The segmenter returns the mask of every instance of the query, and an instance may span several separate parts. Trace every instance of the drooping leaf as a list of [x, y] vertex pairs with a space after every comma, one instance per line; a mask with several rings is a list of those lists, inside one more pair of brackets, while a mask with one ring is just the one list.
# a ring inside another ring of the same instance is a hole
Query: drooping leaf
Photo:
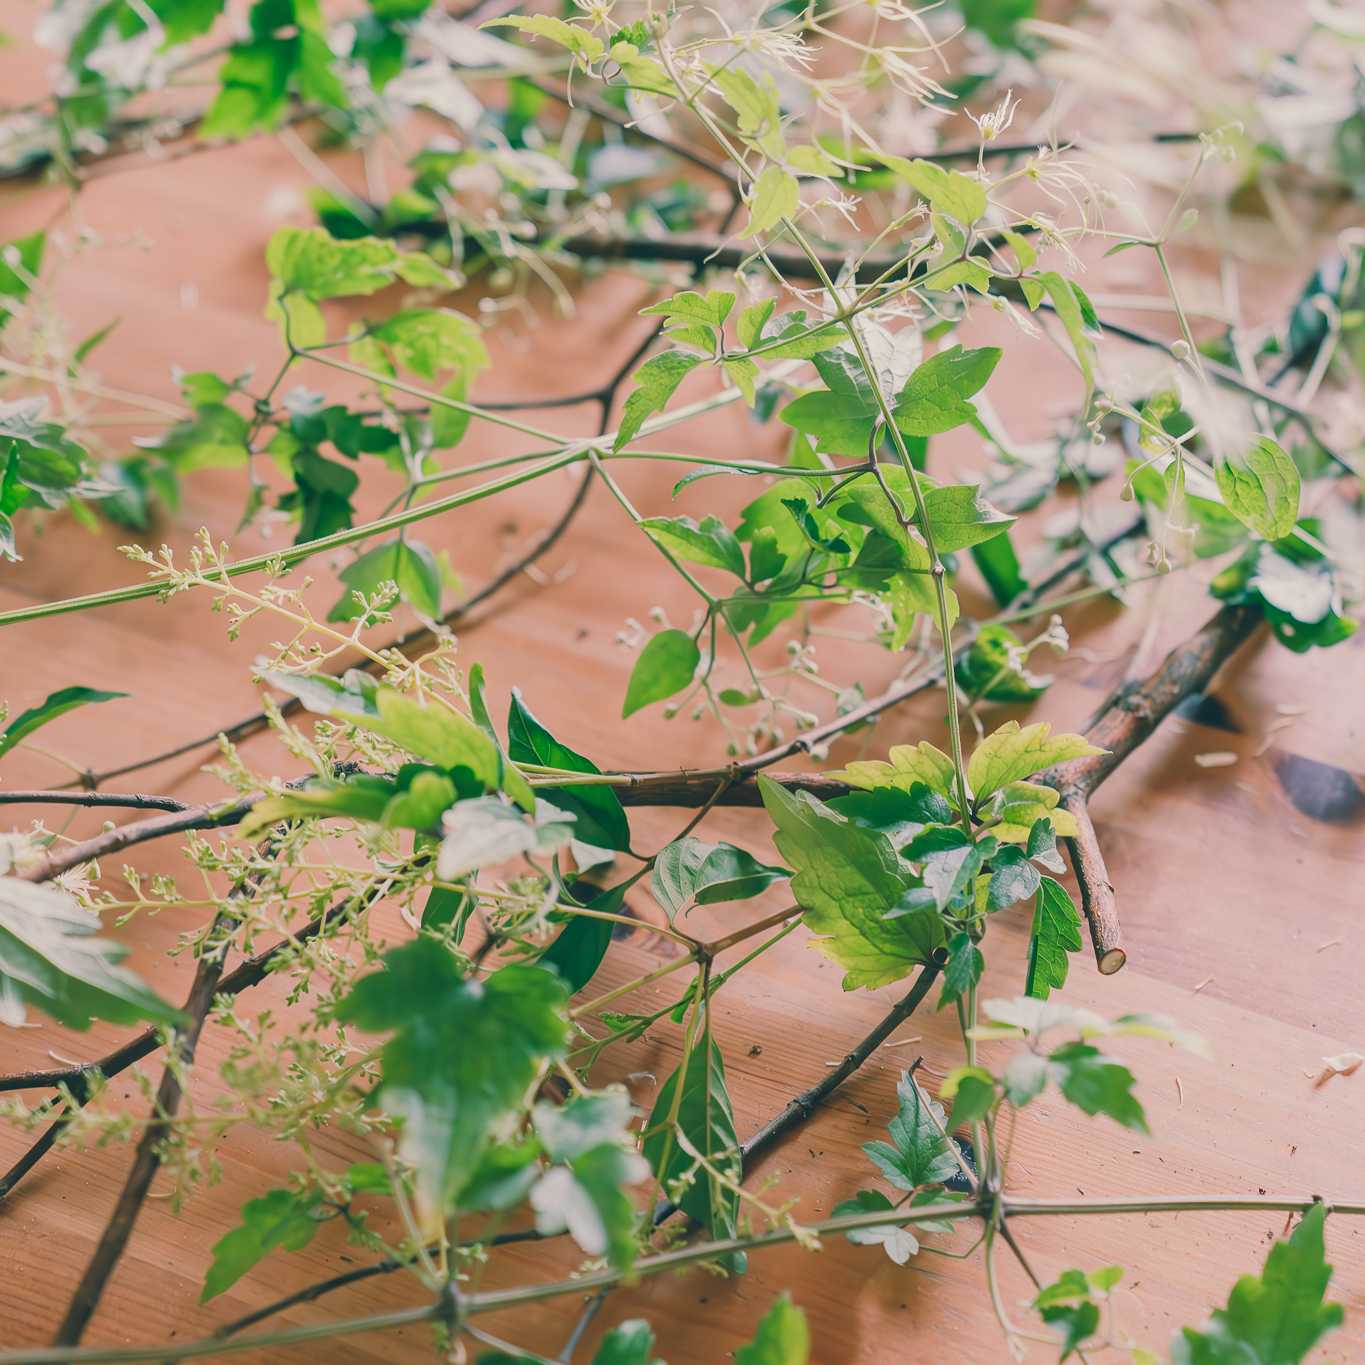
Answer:
[[754, 897], [775, 882], [791, 875], [788, 869], [762, 864], [746, 851], [727, 843], [712, 844], [687, 836], [668, 845], [657, 855], [651, 875], [651, 889], [656, 900], [671, 920], [691, 903], [711, 904]]
[[1340, 1326], [1345, 1316], [1341, 1304], [1324, 1300], [1332, 1269], [1324, 1257], [1325, 1205], [1317, 1203], [1305, 1213], [1287, 1240], [1277, 1241], [1270, 1251], [1261, 1275], [1243, 1275], [1232, 1289], [1226, 1307], [1214, 1311], [1204, 1328], [1184, 1328], [1172, 1344], [1173, 1365], [1299, 1365], [1325, 1333]]
[[700, 652], [692, 637], [680, 629], [666, 629], [652, 636], [637, 658], [628, 683], [622, 713], [623, 719], [648, 705], [666, 699], [687, 687], [692, 681], [700, 661]]
[[899, 980], [917, 965], [927, 963], [944, 940], [942, 921], [931, 905], [917, 912], [886, 919], [915, 885], [913, 877], [885, 836], [856, 824], [805, 792], [791, 792], [761, 776], [759, 783], [765, 806], [777, 829], [773, 840], [786, 861], [796, 869], [791, 891], [805, 911], [805, 924], [818, 936], [814, 945], [845, 969], [843, 989], [872, 988]]
[[118, 965], [128, 952], [122, 945], [96, 937], [101, 927], [98, 915], [79, 906], [69, 894], [53, 886], [3, 876], [0, 880], [0, 1020], [13, 1026], [23, 1023], [26, 1004], [36, 1006], [67, 1027], [83, 1030], [96, 1018], [126, 1025], [144, 1021], [174, 1027], [184, 1019], [180, 1011], [156, 995], [134, 972]]
[[14, 717], [0, 734], [0, 756], [4, 755], [38, 729], [70, 711], [87, 704], [100, 703], [127, 697], [129, 693], [102, 690], [81, 686], [71, 686], [52, 693], [42, 702]]
[[[580, 787], [568, 786], [545, 787], [540, 790], [541, 799], [575, 816], [575, 837], [597, 847], [626, 851], [630, 844], [630, 831], [626, 814], [616, 793], [609, 785], [588, 784]], [[507, 723], [509, 759], [519, 763], [535, 763], [545, 766], [596, 775], [601, 771], [594, 763], [556, 738], [530, 711], [520, 691], [513, 688]]]
[[[735, 1235], [739, 1195], [700, 1166], [693, 1151], [734, 1182], [740, 1180], [742, 1165], [721, 1050], [707, 1033], [702, 1034], [687, 1057], [676, 1118], [677, 1132], [668, 1121], [679, 1086], [681, 1067], [673, 1072], [660, 1088], [644, 1131], [642, 1150], [656, 1176], [671, 1190], [677, 1182], [687, 1182], [676, 1201], [685, 1213], [704, 1225], [712, 1239]], [[743, 1269], [743, 1255], [728, 1257], [733, 1269]]]
[[402, 1120], [398, 1153], [417, 1171], [417, 1190], [425, 1211], [446, 1210], [473, 1174], [504, 1118], [517, 1109], [544, 1063], [562, 1053], [567, 1038], [566, 989], [554, 972], [533, 964], [513, 963], [481, 979], [465, 977], [448, 949], [425, 936], [386, 953], [383, 968], [359, 979], [336, 1010], [339, 1021], [367, 1032], [391, 1034], [381, 1052], [382, 1082], [379, 1099], [393, 1116]]
[[242, 1221], [212, 1247], [212, 1260], [200, 1297], [203, 1304], [228, 1289], [277, 1247], [296, 1252], [310, 1243], [325, 1213], [319, 1210], [320, 1195], [316, 1190], [303, 1195], [288, 1189], [273, 1189], [264, 1195], [248, 1201], [242, 1208]]

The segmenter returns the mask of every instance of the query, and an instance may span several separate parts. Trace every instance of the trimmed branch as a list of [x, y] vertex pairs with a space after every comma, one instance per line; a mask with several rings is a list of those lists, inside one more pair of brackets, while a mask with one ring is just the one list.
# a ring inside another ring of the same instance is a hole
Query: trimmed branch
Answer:
[[1126, 962], [1115, 894], [1089, 811], [1089, 801], [1097, 787], [1155, 731], [1162, 721], [1187, 698], [1205, 690], [1223, 664], [1248, 639], [1263, 618], [1258, 607], [1226, 604], [1195, 634], [1173, 649], [1147, 681], [1118, 689], [1086, 729], [1086, 739], [1108, 752], [1057, 765], [1036, 779], [1058, 789], [1061, 805], [1075, 817], [1079, 834], [1066, 840], [1099, 970], [1106, 975], [1119, 971]]

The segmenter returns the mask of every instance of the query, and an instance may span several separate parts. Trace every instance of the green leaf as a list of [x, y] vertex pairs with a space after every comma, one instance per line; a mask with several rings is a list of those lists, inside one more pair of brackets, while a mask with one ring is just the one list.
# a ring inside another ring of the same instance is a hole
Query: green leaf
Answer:
[[[589, 983], [600, 966], [610, 945], [615, 921], [585, 915], [571, 915], [566, 926], [541, 956], [542, 964], [552, 966], [565, 981], [571, 993], [576, 993]], [[627, 883], [608, 890], [598, 890], [576, 882], [573, 897], [588, 908], [612, 914], [621, 914]]]
[[425, 544], [416, 541], [396, 539], [372, 548], [340, 572], [339, 577], [348, 590], [329, 612], [328, 621], [351, 621], [359, 618], [364, 612], [355, 594], [359, 593], [368, 599], [374, 599], [381, 583], [390, 582], [397, 586], [401, 598], [427, 619], [440, 617], [441, 571], [436, 556]]
[[588, 29], [551, 16], [533, 15], [501, 17], [485, 21], [480, 27], [512, 27], [523, 33], [547, 39], [565, 48], [585, 63], [597, 62], [605, 55], [604, 42]]
[[979, 983], [984, 967], [984, 957], [971, 936], [965, 932], [959, 932], [952, 937], [948, 946], [948, 959], [943, 968], [941, 993], [938, 1007], [941, 1008], [965, 996], [971, 987]]
[[995, 1079], [990, 1073], [978, 1066], [960, 1066], [948, 1072], [940, 1091], [941, 1098], [953, 1101], [951, 1117], [947, 1126], [948, 1131], [982, 1121], [995, 1105], [997, 1096]]
[[753, 1341], [740, 1347], [735, 1355], [735, 1365], [807, 1365], [810, 1347], [808, 1326], [803, 1311], [793, 1304], [788, 1294], [783, 1292], [761, 1320]]
[[1010, 535], [1006, 532], [971, 547], [972, 558], [997, 604], [1003, 608], [1009, 606], [1028, 586]]
[[628, 398], [623, 410], [613, 449], [619, 451], [637, 435], [650, 415], [664, 409], [675, 391], [689, 372], [702, 362], [703, 357], [678, 350], [670, 350], [651, 358], [635, 374], [635, 388]]
[[207, 1302], [232, 1286], [274, 1249], [301, 1250], [311, 1242], [321, 1220], [328, 1215], [317, 1210], [322, 1196], [316, 1190], [303, 1195], [289, 1189], [275, 1189], [247, 1202], [242, 1209], [242, 1222], [212, 1247], [212, 1259], [200, 1297], [200, 1303]]
[[568, 1230], [583, 1251], [592, 1256], [605, 1256], [614, 1267], [627, 1270], [635, 1260], [638, 1215], [627, 1189], [649, 1176], [649, 1164], [639, 1155], [625, 1126], [633, 1111], [627, 1096], [617, 1090], [573, 1097], [562, 1107], [537, 1103], [534, 1113], [537, 1134], [554, 1162], [559, 1163], [543, 1175], [529, 1194], [538, 1230], [545, 1236]]
[[981, 626], [968, 652], [958, 661], [955, 671], [957, 680], [969, 696], [984, 700], [1007, 702], [1033, 701], [1045, 691], [1052, 679], [1032, 674], [1026, 666], [1023, 642], [1008, 627], [988, 623]]
[[1267, 541], [1281, 540], [1291, 534], [1298, 518], [1301, 488], [1299, 471], [1293, 460], [1275, 441], [1263, 436], [1257, 440], [1247, 455], [1245, 467], [1238, 467], [1229, 461], [1219, 464], [1215, 471], [1217, 486], [1227, 508], [1247, 527]]
[[1000, 842], [1024, 844], [1029, 840], [1036, 825], [1042, 820], [1052, 832], [1054, 844], [1056, 837], [1075, 837], [1077, 833], [1075, 817], [1068, 811], [1058, 808], [1059, 794], [1054, 787], [1030, 782], [1014, 781], [999, 789], [983, 804], [978, 804], [978, 814], [983, 821], [989, 822], [990, 831]]
[[657, 855], [651, 875], [651, 889], [656, 900], [671, 922], [678, 913], [693, 903], [712, 904], [749, 898], [760, 894], [772, 884], [792, 875], [786, 868], [762, 864], [746, 851], [728, 843], [709, 844], [688, 835], [669, 844]]
[[800, 204], [799, 185], [795, 177], [776, 164], [768, 164], [755, 181], [749, 201], [749, 220], [744, 230], [744, 236], [759, 236], [771, 230], [784, 218], [790, 218], [795, 214]]
[[1143, 1109], [1131, 1092], [1135, 1082], [1131, 1072], [1089, 1044], [1080, 1041], [1067, 1044], [1049, 1054], [1048, 1071], [1056, 1080], [1065, 1098], [1089, 1115], [1105, 1114], [1126, 1128], [1143, 1133], [1148, 1131]]
[[39, 231], [6, 243], [0, 250], [0, 300], [6, 306], [0, 306], [0, 330], [4, 327], [13, 315], [13, 306], [27, 298], [41, 269], [47, 234]]
[[765, 806], [776, 827], [774, 842], [786, 861], [796, 869], [791, 892], [805, 911], [805, 924], [817, 937], [814, 945], [845, 969], [842, 989], [872, 988], [900, 980], [914, 967], [928, 962], [944, 940], [941, 917], [929, 908], [887, 919], [914, 884], [914, 878], [884, 835], [855, 824], [805, 791], [792, 793], [764, 776], [758, 782]]
[[992, 911], [1004, 909], [1030, 897], [1039, 890], [1041, 878], [1023, 850], [1007, 845], [999, 850], [993, 861], [987, 891], [987, 910]]
[[888, 752], [888, 761], [862, 760], [849, 764], [847, 768], [829, 775], [854, 787], [868, 790], [891, 788], [911, 793], [918, 783], [945, 796], [951, 795], [954, 772], [952, 759], [927, 741], [920, 741], [917, 745], [894, 745]]
[[1324, 1257], [1325, 1206], [1319, 1202], [1305, 1213], [1287, 1240], [1277, 1241], [1270, 1251], [1261, 1276], [1243, 1275], [1231, 1291], [1226, 1308], [1214, 1310], [1208, 1323], [1201, 1329], [1185, 1327], [1172, 1344], [1173, 1365], [1298, 1365], [1325, 1333], [1340, 1326], [1344, 1319], [1342, 1304], [1323, 1301], [1333, 1270]]
[[[676, 1198], [679, 1208], [703, 1225], [712, 1239], [733, 1236], [737, 1228], [738, 1194], [699, 1165], [693, 1151], [735, 1183], [742, 1177], [742, 1162], [721, 1052], [707, 1033], [698, 1038], [687, 1059], [677, 1114], [677, 1132], [667, 1122], [678, 1090], [680, 1070], [675, 1070], [660, 1088], [644, 1131], [642, 1150], [657, 1178], [671, 1191], [679, 1181], [689, 1181]], [[729, 1257], [734, 1270], [743, 1269], [743, 1255]]]
[[[629, 850], [630, 832], [627, 816], [616, 793], [610, 785], [541, 787], [540, 799], [575, 816], [575, 838], [599, 847], [620, 851]], [[531, 763], [593, 775], [601, 772], [594, 763], [553, 736], [530, 711], [519, 689], [512, 689], [507, 725], [509, 758], [516, 763]]]
[[145, 1021], [176, 1027], [183, 1021], [182, 1013], [150, 990], [134, 972], [118, 965], [128, 952], [122, 945], [95, 937], [101, 926], [98, 915], [79, 906], [71, 896], [51, 885], [0, 877], [0, 1019], [14, 1026], [23, 1022], [25, 1005], [37, 1006], [65, 1026], [86, 1030], [94, 1017], [125, 1025]]
[[447, 769], [463, 768], [488, 791], [502, 789], [526, 811], [534, 810], [535, 796], [520, 773], [505, 762], [496, 744], [471, 720], [436, 700], [424, 703], [394, 689], [380, 684], [359, 670], [350, 670], [339, 679], [324, 675], [300, 675], [269, 669], [261, 674], [262, 680], [298, 698], [312, 713], [339, 718], [381, 735], [416, 756]]
[[1068, 973], [1068, 953], [1080, 952], [1082, 945], [1080, 917], [1073, 902], [1064, 887], [1050, 877], [1041, 877], [1035, 907], [1028, 952], [1026, 995], [1038, 999], [1047, 999], [1050, 991], [1064, 986]]
[[477, 324], [460, 313], [447, 309], [409, 309], [394, 313], [384, 321], [368, 328], [366, 339], [380, 344], [395, 362], [426, 379], [433, 379], [440, 371], [457, 371], [468, 380], [489, 364], [489, 357]]
[[38, 729], [72, 710], [85, 705], [105, 702], [130, 696], [125, 692], [101, 690], [83, 686], [71, 686], [52, 693], [40, 704], [21, 713], [12, 720], [0, 734], [0, 757], [8, 752]]
[[959, 1169], [948, 1139], [944, 1137], [944, 1111], [923, 1089], [910, 1073], [905, 1073], [898, 1084], [898, 1112], [887, 1127], [892, 1142], [876, 1141], [863, 1144], [863, 1150], [895, 1189], [907, 1192], [929, 1185], [946, 1183]]
[[927, 437], [945, 432], [977, 419], [976, 407], [967, 400], [987, 384], [1001, 356], [999, 348], [990, 347], [967, 350], [956, 344], [925, 361], [910, 375], [897, 398], [893, 414], [897, 426], [905, 436]]
[[646, 1321], [634, 1319], [622, 1323], [610, 1330], [603, 1338], [593, 1358], [592, 1365], [665, 1365], [653, 1355], [655, 1342], [654, 1333]]
[[566, 988], [553, 972], [532, 964], [510, 964], [481, 979], [464, 976], [449, 950], [425, 936], [386, 953], [383, 969], [360, 978], [336, 1010], [337, 1020], [367, 1032], [391, 1033], [381, 1052], [382, 1082], [379, 1098], [392, 1117], [402, 1120], [398, 1154], [417, 1171], [417, 1190], [423, 1208], [433, 1215], [447, 1209], [473, 1174], [503, 1122], [517, 1110], [545, 1062], [563, 1054], [568, 1028], [565, 1016]]
[[[735, 293], [727, 291], [713, 290], [704, 295], [692, 290], [686, 290], [641, 310], [641, 316], [657, 315], [666, 317], [670, 324], [697, 324], [719, 328], [724, 324], [735, 302]], [[767, 312], [772, 312], [773, 300], [767, 302]]]
[[925, 507], [937, 550], [946, 553], [970, 547], [991, 539], [1006, 530], [1016, 519], [994, 507], [981, 496], [979, 487], [972, 485], [949, 485], [929, 489], [924, 493]]
[[[910, 1228], [887, 1225], [850, 1230], [845, 1235], [849, 1242], [861, 1245], [881, 1245], [893, 1263], [903, 1265], [920, 1250], [919, 1242]], [[894, 1207], [890, 1199], [880, 1191], [860, 1190], [852, 1199], [839, 1202], [831, 1211], [834, 1217], [853, 1214], [890, 1212]]]
[[644, 519], [640, 524], [654, 539], [679, 558], [702, 565], [723, 569], [742, 579], [745, 575], [745, 563], [742, 548], [731, 530], [716, 516], [706, 516], [699, 525], [690, 516], [658, 517]]
[[948, 170], [924, 159], [908, 160], [898, 156], [883, 154], [881, 158], [885, 164], [923, 196], [935, 211], [948, 214], [964, 227], [970, 227], [986, 214], [988, 204], [986, 190], [980, 181], [959, 172]]
[[700, 652], [694, 640], [684, 630], [666, 629], [651, 637], [637, 658], [629, 680], [621, 716], [627, 717], [646, 706], [670, 697], [690, 685], [700, 662]]
[[453, 881], [483, 867], [492, 866], [534, 851], [551, 852], [568, 842], [574, 834], [573, 817], [544, 803], [538, 803], [534, 819], [528, 819], [524, 812], [495, 796], [462, 800], [446, 812], [443, 818], [445, 833], [437, 858], [437, 874], [442, 881]]
[[1051, 300], [1055, 312], [1070, 340], [1085, 383], [1086, 391], [1083, 415], [1088, 413], [1095, 383], [1094, 372], [1096, 353], [1094, 342], [1088, 334], [1087, 315], [1094, 315], [1080, 287], [1055, 272], [1041, 272], [1036, 278]]
[[1021, 728], [1017, 721], [1009, 721], [977, 745], [969, 761], [967, 777], [978, 804], [1005, 785], [1061, 762], [1105, 752], [1075, 733], [1053, 735], [1049, 723], [1039, 722]]

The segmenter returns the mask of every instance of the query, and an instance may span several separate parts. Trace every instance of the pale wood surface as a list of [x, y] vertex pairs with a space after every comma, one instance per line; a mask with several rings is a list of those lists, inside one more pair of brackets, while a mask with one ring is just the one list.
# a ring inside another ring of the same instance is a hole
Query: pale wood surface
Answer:
[[[1104, 788], [1094, 807], [1124, 919], [1129, 967], [1102, 980], [1086, 956], [1074, 965], [1068, 997], [1107, 1013], [1167, 1012], [1210, 1040], [1213, 1062], [1132, 1040], [1117, 1049], [1137, 1070], [1154, 1135], [1144, 1139], [1039, 1100], [1019, 1127], [1012, 1187], [1037, 1196], [1283, 1192], [1365, 1199], [1359, 1142], [1365, 1119], [1365, 1073], [1315, 1086], [1323, 1055], [1363, 1046], [1360, 933], [1365, 797], [1361, 643], [1299, 659], [1258, 636], [1214, 688], [1227, 728], [1175, 719]], [[104, 384], [174, 399], [170, 368], [268, 371], [279, 352], [263, 306], [262, 246], [279, 221], [303, 221], [304, 172], [279, 145], [266, 141], [104, 179], [82, 196], [79, 214], [102, 240], [61, 270], [57, 296], [77, 338], [121, 317], [98, 361]], [[607, 766], [717, 760], [718, 735], [684, 720], [616, 719], [632, 654], [614, 640], [624, 621], [657, 603], [685, 622], [693, 603], [598, 489], [570, 534], [542, 565], [549, 582], [522, 581], [462, 635], [465, 662], [483, 661], [499, 701], [514, 680], [554, 731]], [[878, 1251], [834, 1242], [818, 1258], [791, 1247], [755, 1254], [748, 1276], [726, 1283], [695, 1272], [615, 1294], [598, 1326], [645, 1315], [673, 1365], [721, 1361], [784, 1287], [811, 1317], [816, 1361], [949, 1359], [986, 1365], [1006, 1358], [978, 1265], [925, 1257], [899, 1270]], [[133, 691], [132, 699], [71, 715], [42, 738], [83, 765], [109, 766], [232, 721], [255, 708], [250, 640], [230, 648], [204, 601], [181, 598], [11, 628], [0, 642], [0, 691], [17, 709], [73, 682]], [[209, 1308], [196, 1305], [210, 1250], [245, 1200], [282, 1181], [295, 1158], [291, 1148], [242, 1129], [217, 1149], [222, 1181], [197, 1193], [178, 1218], [154, 1196], [87, 1337], [92, 1344], [184, 1339], [341, 1268], [342, 1238], [328, 1227], [304, 1253], [277, 1253]], [[1158, 1350], [1180, 1322], [1200, 1320], [1285, 1226], [1282, 1216], [1188, 1214], [1025, 1223], [1018, 1234], [1041, 1274], [1120, 1261], [1129, 1268], [1119, 1306], [1125, 1328]], [[796, 933], [716, 999], [715, 1030], [726, 1051], [741, 1135], [814, 1080], [883, 1014], [897, 992], [842, 994], [837, 971]], [[46, 1342], [108, 1216], [131, 1155], [120, 1147], [53, 1154], [0, 1209], [0, 1347]], [[880, 1134], [900, 1067], [922, 1052], [931, 1076], [960, 1060], [952, 1024], [927, 1010], [886, 1050], [760, 1169], [812, 1219], [871, 1180], [858, 1144]], [[574, 320], [507, 318], [491, 339], [496, 363], [483, 397], [572, 391], [605, 374], [646, 326], [634, 313], [657, 293], [639, 278], [613, 277], [581, 286]], [[1071, 621], [1079, 644], [1035, 714], [1071, 728], [1082, 724], [1128, 667], [1147, 620], [1157, 621], [1142, 673], [1213, 608], [1200, 596], [1166, 583], [1140, 590], [1130, 613], [1087, 608]], [[0, 576], [0, 605], [7, 608], [136, 578], [112, 550], [122, 535], [91, 535], [61, 520], [22, 527], [30, 557]], [[474, 586], [555, 515], [572, 488], [570, 474], [423, 530]], [[991, 394], [1025, 437], [1049, 430], [1048, 400], [1077, 382], [1049, 347], [1013, 340]], [[234, 531], [245, 486], [238, 471], [193, 476], [181, 514], [155, 534], [181, 547], [201, 522], [248, 554], [266, 542]], [[1365, 1227], [1342, 1217], [1327, 1234], [1349, 1320], [1327, 1357], [1365, 1357]], [[352, 1362], [429, 1360], [428, 1334], [421, 1328], [238, 1358]], [[98, 1056], [119, 1032], [67, 1033], [47, 1024], [3, 1037], [5, 1072]], [[284, 1326], [420, 1303], [416, 1282], [391, 1275], [282, 1315]], [[172, 998], [184, 994], [189, 965], [161, 955], [187, 923], [169, 914], [127, 926], [136, 965]], [[626, 1078], [642, 1106], [677, 1060], [679, 1031], [669, 1026], [607, 1060], [598, 1075]], [[775, 456], [780, 433], [726, 411], [678, 435], [676, 448]], [[924, 698], [833, 753], [836, 761], [940, 731], [939, 699]], [[554, 1353], [580, 1306], [572, 1297], [486, 1325], [521, 1344]], [[986, 994], [1020, 991], [1026, 918], [1013, 912], [991, 928]], [[575, 1265], [569, 1247], [511, 1248], [485, 1285], [556, 1279]], [[641, 929], [613, 953], [599, 984], [621, 982], [664, 958], [668, 942]], [[877, 688], [896, 668], [890, 658], [824, 643], [825, 670]], [[220, 790], [190, 759], [138, 776], [133, 786], [191, 798]], [[712, 480], [686, 491], [677, 511], [731, 510], [759, 486]], [[4, 200], [5, 238], [47, 220], [61, 204], [53, 190]], [[4, 784], [18, 787], [64, 780], [55, 763], [23, 751], [5, 761]], [[707, 828], [765, 852], [762, 815], [721, 811]], [[194, 1092], [211, 1098], [226, 1041], [210, 1026], [200, 1046]], [[676, 470], [625, 478], [643, 508], [665, 511]], [[475, 426], [457, 458], [470, 461], [515, 449], [515, 438]], [[667, 811], [635, 814], [641, 846], [667, 838], [680, 821]], [[367, 1155], [358, 1142], [323, 1131], [317, 1152], [338, 1166]], [[934, 457], [969, 472], [981, 458], [971, 443], [942, 442]], [[1261, 754], [1263, 736], [1284, 702], [1309, 708]], [[170, 845], [137, 851], [140, 870], [184, 870]], [[710, 913], [707, 927], [733, 926], [772, 908], [768, 901]], [[1027, 1285], [1005, 1257], [1005, 1299], [1022, 1322]], [[1313, 782], [1336, 800], [1326, 817], [1296, 808]], [[1200, 769], [1193, 755], [1215, 749], [1238, 753], [1235, 767]], [[546, 426], [585, 431], [587, 410], [544, 414]], [[355, 391], [303, 366], [297, 380], [338, 395]], [[282, 1000], [278, 980], [251, 996], [251, 1009]], [[642, 1008], [669, 1000], [668, 982], [639, 994]], [[249, 761], [274, 762], [264, 738], [244, 747]], [[3, 1130], [0, 1160], [20, 1152], [25, 1139]], [[8, 826], [56, 812], [7, 809]], [[643, 891], [632, 899], [642, 917], [656, 913]], [[368, 514], [388, 495], [370, 489]]]

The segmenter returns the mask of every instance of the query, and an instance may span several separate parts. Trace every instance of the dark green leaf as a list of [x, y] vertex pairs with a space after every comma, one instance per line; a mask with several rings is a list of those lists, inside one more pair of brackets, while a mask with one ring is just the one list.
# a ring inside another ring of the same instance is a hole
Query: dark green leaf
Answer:
[[300, 1251], [310, 1243], [324, 1214], [319, 1212], [320, 1195], [315, 1191], [304, 1196], [287, 1189], [275, 1189], [260, 1197], [249, 1201], [242, 1207], [242, 1223], [219, 1240], [212, 1249], [212, 1261], [199, 1299], [202, 1304], [227, 1290], [275, 1248]]
[[932, 1100], [911, 1074], [905, 1073], [898, 1084], [898, 1114], [887, 1127], [892, 1142], [875, 1141], [863, 1145], [863, 1149], [893, 1187], [908, 1192], [926, 1185], [941, 1184], [951, 1179], [958, 1167], [944, 1131], [944, 1115], [942, 1107]]
[[1144, 1134], [1148, 1131], [1143, 1109], [1131, 1092], [1135, 1081], [1131, 1072], [1086, 1042], [1073, 1042], [1049, 1053], [1048, 1070], [1056, 1078], [1064, 1097], [1089, 1115], [1105, 1114], [1127, 1128]]
[[109, 701], [126, 697], [131, 694], [121, 692], [100, 690], [82, 686], [71, 686], [52, 693], [40, 704], [21, 713], [12, 720], [0, 735], [0, 757], [38, 729], [70, 711], [84, 705]]
[[708, 844], [689, 836], [665, 846], [657, 857], [651, 875], [651, 888], [656, 900], [672, 920], [680, 911], [692, 903], [711, 904], [750, 898], [759, 894], [772, 884], [791, 875], [789, 869], [760, 863], [746, 851], [728, 843]]
[[1060, 989], [1065, 983], [1068, 972], [1067, 954], [1080, 951], [1082, 947], [1080, 917], [1066, 889], [1050, 877], [1040, 877], [1029, 946], [1026, 991], [1031, 998], [1046, 999], [1052, 989]]
[[971, 936], [964, 932], [959, 932], [952, 937], [948, 945], [948, 958], [942, 972], [942, 989], [939, 1001], [939, 1009], [965, 996], [969, 989], [979, 982], [984, 966], [984, 957]]

